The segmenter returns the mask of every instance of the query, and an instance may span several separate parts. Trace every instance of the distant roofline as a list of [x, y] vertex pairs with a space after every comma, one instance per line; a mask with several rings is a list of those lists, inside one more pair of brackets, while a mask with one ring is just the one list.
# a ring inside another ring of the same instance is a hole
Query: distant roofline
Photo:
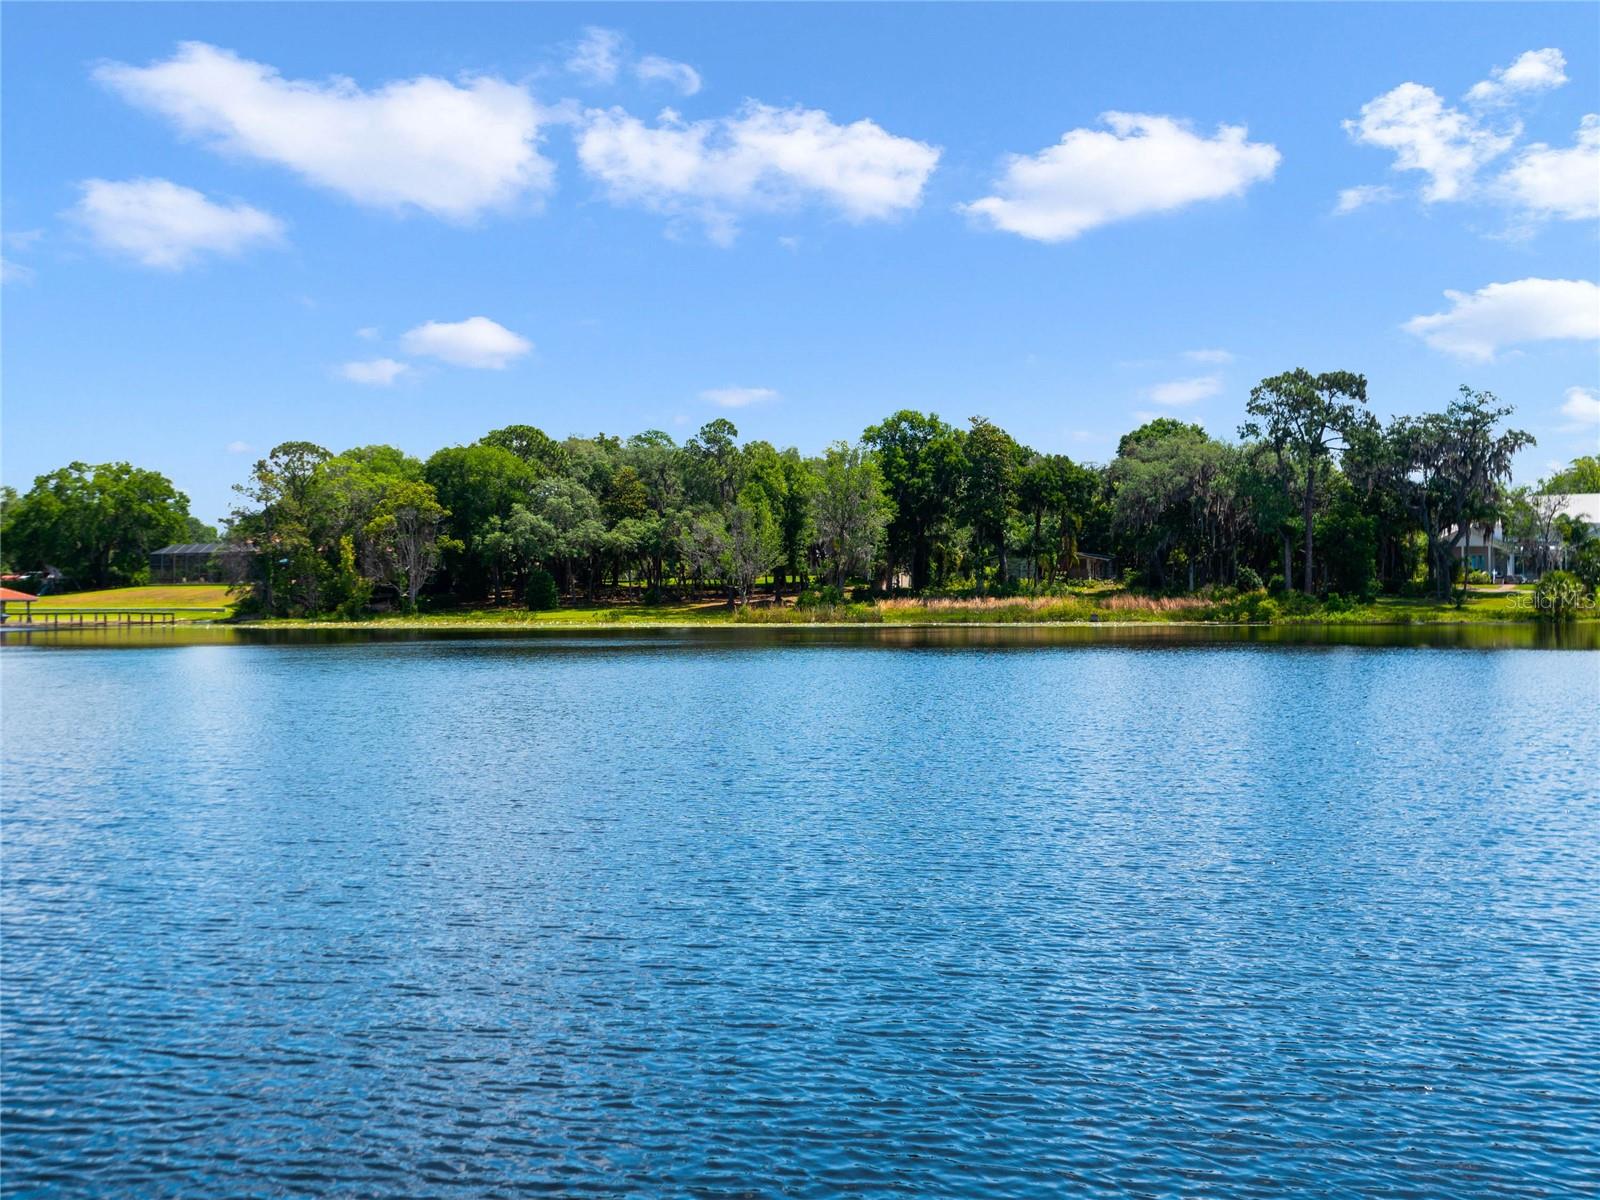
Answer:
[[224, 552], [234, 547], [234, 544], [224, 541], [174, 544], [149, 552], [153, 555], [198, 555], [203, 554], [212, 555]]

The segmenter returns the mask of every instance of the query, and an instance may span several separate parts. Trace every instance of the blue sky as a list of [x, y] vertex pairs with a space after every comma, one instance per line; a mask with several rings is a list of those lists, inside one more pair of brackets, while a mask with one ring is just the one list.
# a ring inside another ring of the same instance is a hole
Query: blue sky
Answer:
[[170, 474], [207, 520], [223, 516], [251, 461], [280, 440], [307, 438], [336, 449], [384, 440], [421, 455], [515, 421], [559, 435], [663, 428], [681, 440], [714, 416], [730, 416], [744, 434], [813, 452], [903, 406], [991, 418], [1034, 447], [1104, 462], [1120, 434], [1152, 414], [1175, 414], [1232, 437], [1253, 382], [1293, 366], [1364, 371], [1379, 415], [1443, 406], [1462, 382], [1496, 391], [1540, 441], [1518, 464], [1524, 480], [1597, 445], [1600, 142], [1600, 46], [1592, 5], [1319, 6], [5, 5], [3, 56], [3, 477], [15, 487], [66, 461], [126, 459]]

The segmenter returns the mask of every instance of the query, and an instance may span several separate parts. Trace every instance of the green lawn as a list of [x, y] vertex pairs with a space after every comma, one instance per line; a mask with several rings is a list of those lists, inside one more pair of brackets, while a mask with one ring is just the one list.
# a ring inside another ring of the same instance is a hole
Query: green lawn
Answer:
[[148, 609], [174, 611], [180, 618], [192, 620], [218, 619], [232, 614], [234, 601], [224, 584], [187, 584], [119, 588], [52, 595], [40, 598], [33, 607], [40, 611], [69, 611], [87, 609]]

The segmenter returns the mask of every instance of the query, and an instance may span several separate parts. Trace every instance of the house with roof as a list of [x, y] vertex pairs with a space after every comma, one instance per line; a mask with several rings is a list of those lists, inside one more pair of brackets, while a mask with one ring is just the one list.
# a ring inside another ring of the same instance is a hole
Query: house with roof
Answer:
[[[1468, 571], [1483, 571], [1496, 580], [1512, 575], [1528, 575], [1535, 569], [1525, 543], [1508, 540], [1502, 519], [1498, 519], [1491, 525], [1473, 523], [1451, 549], [1453, 561], [1466, 561]], [[1537, 498], [1556, 500], [1559, 515], [1580, 522], [1592, 538], [1600, 538], [1600, 493], [1571, 493]], [[1554, 561], [1565, 566], [1567, 547], [1562, 543], [1550, 547]], [[1447, 542], [1457, 533], [1452, 526], [1444, 535]]]

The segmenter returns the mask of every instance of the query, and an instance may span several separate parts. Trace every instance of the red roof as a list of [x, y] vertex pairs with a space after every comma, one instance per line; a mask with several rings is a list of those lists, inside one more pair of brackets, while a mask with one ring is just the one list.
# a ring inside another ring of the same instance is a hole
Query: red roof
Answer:
[[6, 587], [0, 587], [0, 601], [21, 601], [26, 602], [38, 600], [37, 596]]

